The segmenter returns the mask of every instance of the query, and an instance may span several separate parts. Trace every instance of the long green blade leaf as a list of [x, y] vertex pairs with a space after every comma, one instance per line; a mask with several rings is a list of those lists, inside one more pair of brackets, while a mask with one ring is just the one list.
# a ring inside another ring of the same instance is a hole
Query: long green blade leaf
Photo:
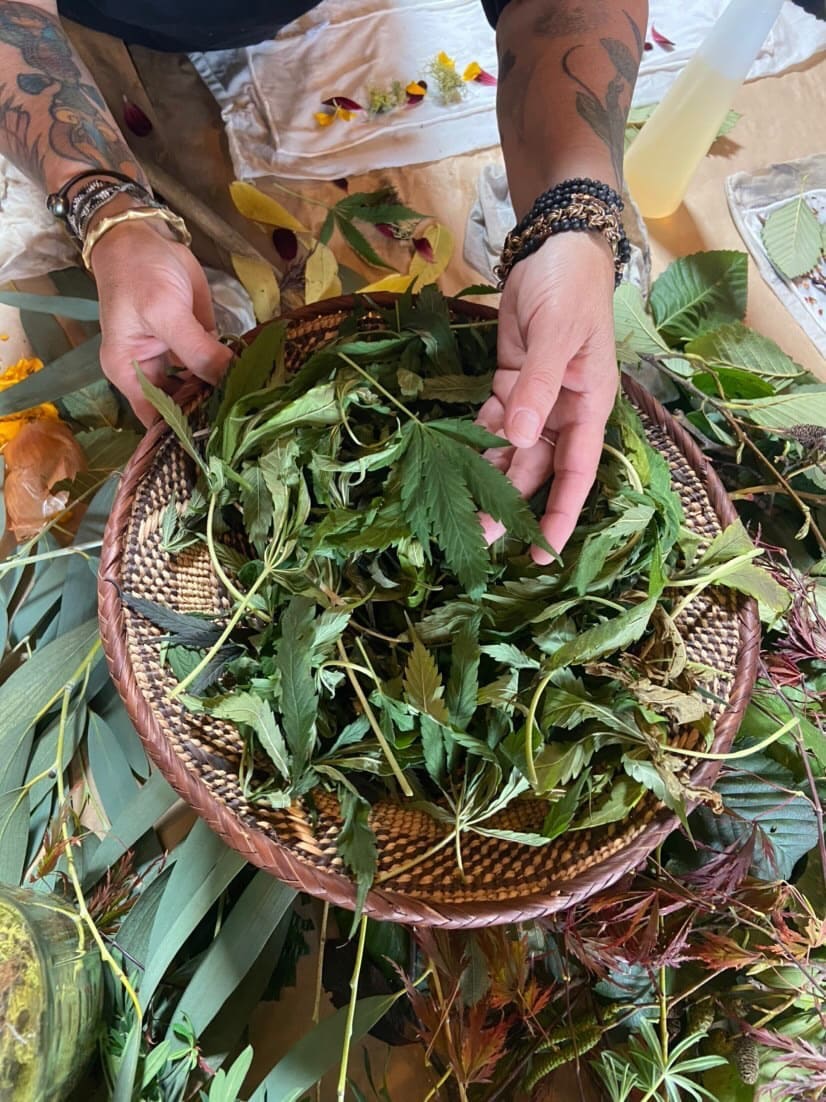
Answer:
[[47, 365], [43, 369], [0, 393], [0, 417], [24, 411], [45, 402], [51, 402], [81, 389], [101, 379], [99, 352], [101, 338], [98, 334], [90, 340], [66, 353]]
[[19, 309], [82, 321], [97, 321], [100, 315], [99, 304], [96, 300], [64, 296], [53, 296], [14, 292], [0, 292], [0, 304], [10, 306]]

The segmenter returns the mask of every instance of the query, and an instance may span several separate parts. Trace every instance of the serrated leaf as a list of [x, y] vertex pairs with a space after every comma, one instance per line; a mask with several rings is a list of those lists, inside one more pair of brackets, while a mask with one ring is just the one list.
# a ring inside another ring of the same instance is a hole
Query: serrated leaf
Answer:
[[307, 228], [274, 199], [249, 183], [236, 180], [230, 184], [230, 195], [237, 210], [247, 218], [271, 226], [289, 229], [296, 233], [308, 233]]
[[404, 679], [405, 694], [409, 703], [419, 711], [429, 715], [444, 725], [449, 722], [447, 709], [443, 699], [444, 691], [443, 680], [433, 657], [413, 633], [413, 647], [405, 668]]
[[248, 489], [244, 489], [241, 494], [244, 513], [244, 522], [249, 538], [258, 552], [263, 554], [270, 536], [274, 512], [272, 495], [262, 470], [259, 464], [245, 470], [244, 476], [248, 484]]
[[370, 804], [359, 796], [344, 788], [341, 792], [341, 809], [344, 821], [337, 841], [337, 849], [348, 869], [356, 879], [357, 889], [354, 923], [359, 919], [367, 893], [374, 879], [378, 861], [375, 835], [369, 825]]
[[144, 396], [172, 430], [185, 451], [206, 474], [206, 468], [203, 459], [194, 439], [187, 417], [171, 396], [150, 382], [136, 361], [134, 368]]
[[420, 733], [422, 750], [425, 767], [430, 777], [438, 784], [443, 784], [445, 775], [446, 763], [445, 728], [430, 716], [423, 713], [420, 717]]
[[337, 219], [338, 227], [343, 237], [358, 256], [367, 263], [375, 267], [393, 269], [375, 250], [365, 237], [353, 224], [349, 219], [341, 217]]
[[794, 391], [781, 393], [774, 396], [749, 400], [733, 400], [728, 403], [730, 408], [754, 423], [769, 429], [788, 429], [804, 424], [826, 428], [826, 385], [817, 384], [794, 387]]
[[623, 282], [615, 292], [613, 302], [616, 349], [617, 359], [622, 363], [635, 363], [644, 355], [660, 355], [669, 351], [668, 346], [658, 332], [650, 315], [646, 312], [641, 293], [635, 285]]
[[749, 328], [740, 321], [726, 324], [703, 333], [689, 341], [685, 348], [686, 352], [700, 356], [709, 363], [720, 363], [746, 369], [756, 374], [770, 378], [790, 378], [805, 374], [804, 369], [784, 353], [775, 342]]
[[454, 637], [451, 652], [451, 666], [446, 691], [446, 703], [452, 725], [460, 730], [465, 730], [475, 711], [478, 691], [478, 673], [480, 657], [479, 636], [479, 619], [475, 617], [467, 620]]
[[809, 273], [819, 261], [822, 251], [821, 228], [817, 217], [804, 196], [800, 195], [790, 202], [778, 207], [767, 216], [761, 234], [764, 247], [771, 263], [779, 273], [788, 279], [793, 279]]
[[316, 735], [316, 718], [318, 703], [311, 667], [311, 655], [313, 635], [314, 603], [305, 597], [292, 597], [281, 618], [281, 636], [276, 655], [276, 667], [281, 673], [279, 708], [282, 716], [285, 736], [293, 758], [292, 774], [296, 779], [302, 775], [313, 751]]
[[120, 590], [120, 597], [125, 605], [167, 633], [173, 642], [195, 649], [211, 647], [220, 637], [222, 629], [210, 619], [192, 614], [181, 613], [155, 602]]
[[568, 642], [564, 643], [550, 656], [547, 668], [553, 669], [582, 664], [611, 653], [625, 649], [640, 638], [647, 628], [651, 616], [659, 601], [659, 593], [602, 623], [587, 629]]
[[756, 599], [778, 616], [789, 608], [792, 598], [790, 592], [773, 579], [769, 572], [751, 563], [741, 563], [715, 577], [715, 584], [734, 589]]
[[512, 670], [523, 669], [538, 669], [540, 664], [536, 659], [527, 655], [512, 643], [487, 644], [481, 648], [481, 652]]
[[745, 253], [727, 250], [696, 253], [673, 261], [662, 275], [655, 280], [650, 293], [649, 304], [657, 327], [669, 343], [693, 338], [703, 331], [721, 324], [742, 319], [745, 313], [747, 288], [747, 257]]
[[766, 880], [789, 879], [798, 859], [818, 844], [817, 816], [811, 800], [796, 790], [792, 773], [766, 754], [756, 753], [734, 768], [728, 767], [714, 784], [726, 807], [735, 817], [714, 815], [708, 808], [700, 807], [691, 817], [702, 825], [698, 831], [700, 838], [721, 850], [748, 837], [754, 828], [758, 832], [752, 867], [752, 874]]
[[289, 756], [285, 742], [270, 705], [260, 697], [250, 692], [240, 692], [236, 691], [215, 703], [209, 702], [209, 713], [217, 717], [250, 727], [275, 767], [285, 780], [290, 780]]

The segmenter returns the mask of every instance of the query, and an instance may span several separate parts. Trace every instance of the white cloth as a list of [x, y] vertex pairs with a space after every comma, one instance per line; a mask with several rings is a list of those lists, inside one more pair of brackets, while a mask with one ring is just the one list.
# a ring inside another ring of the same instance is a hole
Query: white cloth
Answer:
[[[236, 174], [241, 179], [270, 175], [298, 179], [335, 179], [377, 169], [438, 160], [498, 144], [494, 87], [470, 83], [460, 105], [440, 106], [430, 90], [422, 105], [371, 119], [362, 111], [350, 122], [340, 121], [321, 129], [312, 117], [326, 99], [339, 94], [366, 104], [369, 89], [423, 76], [425, 67], [442, 49], [455, 59], [460, 74], [471, 60], [496, 75], [495, 38], [478, 0], [325, 0], [305, 16], [282, 30], [274, 40], [245, 49], [190, 55], [221, 106]], [[655, 44], [643, 56], [633, 102], [641, 105], [659, 102], [723, 9], [728, 0], [651, 0], [649, 19], [656, 29], [676, 44], [671, 51]], [[826, 26], [787, 0], [749, 75], [749, 79], [778, 74], [826, 49]]]
[[24, 176], [6, 160], [0, 157], [0, 286], [7, 282], [41, 275], [76, 264], [76, 253], [67, 235], [46, 209], [42, 190]]
[[[807, 202], [817, 215], [822, 226], [826, 224], [826, 154], [819, 154], [792, 162], [773, 165], [757, 174], [739, 173], [727, 178], [726, 191], [731, 215], [761, 274], [822, 355], [826, 357], [826, 291], [820, 283], [814, 283], [806, 276], [790, 281], [779, 274], [769, 260], [763, 245], [761, 233], [766, 216], [777, 208], [803, 194]], [[818, 269], [821, 280], [826, 279], [826, 260], [822, 259]]]

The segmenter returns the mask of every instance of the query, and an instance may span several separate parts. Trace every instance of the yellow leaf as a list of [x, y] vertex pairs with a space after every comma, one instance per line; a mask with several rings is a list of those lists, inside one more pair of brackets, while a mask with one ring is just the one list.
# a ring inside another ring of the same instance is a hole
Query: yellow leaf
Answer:
[[338, 264], [332, 251], [325, 245], [319, 242], [307, 258], [305, 269], [305, 302], [309, 304], [326, 298], [335, 297], [341, 294], [341, 284], [338, 271]]
[[233, 181], [229, 188], [233, 202], [240, 213], [251, 220], [275, 227], [285, 228], [297, 233], [308, 232], [305, 226], [290, 214], [281, 204], [252, 185], [242, 181]]
[[251, 297], [256, 318], [260, 322], [269, 321], [280, 312], [280, 291], [273, 268], [264, 261], [233, 253], [231, 258], [234, 269], [238, 278]]
[[482, 71], [481, 67], [476, 61], [472, 61], [466, 68], [463, 74], [463, 80], [467, 82], [474, 81]]
[[416, 290], [421, 289], [424, 285], [435, 282], [445, 270], [452, 256], [454, 248], [454, 242], [453, 237], [447, 227], [439, 223], [433, 223], [424, 231], [423, 235], [430, 243], [434, 257], [434, 261], [428, 261], [419, 253], [415, 254], [409, 266], [409, 275], [416, 277]]
[[410, 274], [392, 274], [378, 280], [359, 289], [359, 293], [365, 293], [381, 291], [385, 291], [397, 293], [402, 293], [407, 290], [413, 280]]

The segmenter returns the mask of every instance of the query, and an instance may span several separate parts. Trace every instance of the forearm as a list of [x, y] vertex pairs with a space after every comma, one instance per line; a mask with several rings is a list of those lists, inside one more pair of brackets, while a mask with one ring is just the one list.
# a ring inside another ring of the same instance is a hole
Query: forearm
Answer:
[[608, 0], [511, 0], [496, 26], [499, 61], [498, 111], [500, 132], [513, 202], [518, 218], [525, 214], [539, 194], [564, 178], [590, 175], [618, 188], [621, 184], [625, 124], [642, 52], [647, 18], [647, 0], [626, 0], [617, 6]]
[[69, 43], [53, 5], [0, 0], [0, 153], [47, 191], [54, 191], [74, 175], [88, 169], [117, 170], [144, 182], [140, 169], [88, 71]]

